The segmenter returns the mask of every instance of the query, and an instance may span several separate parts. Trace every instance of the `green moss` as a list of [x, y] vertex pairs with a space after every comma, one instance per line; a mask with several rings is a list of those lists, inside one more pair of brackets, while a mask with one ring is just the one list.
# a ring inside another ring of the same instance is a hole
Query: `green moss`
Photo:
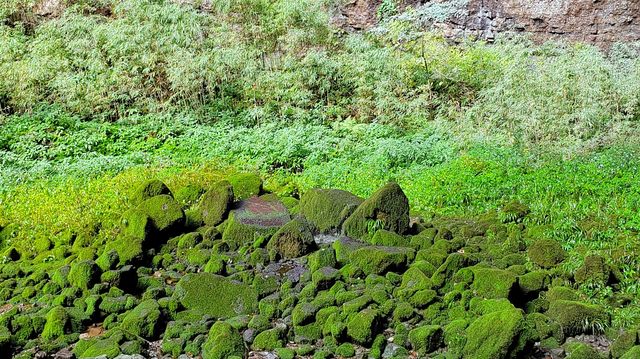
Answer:
[[517, 201], [511, 201], [505, 205], [502, 209], [501, 213], [501, 217], [505, 223], [510, 222], [521, 222], [531, 211], [529, 207]]
[[337, 263], [335, 252], [333, 248], [329, 247], [330, 248], [322, 248], [314, 252], [308, 256], [308, 265], [311, 272], [314, 272], [319, 269], [323, 267], [336, 267]]
[[575, 301], [579, 300], [579, 296], [573, 289], [563, 286], [554, 286], [556, 287], [551, 287], [548, 291], [546, 295], [546, 299], [550, 301], [561, 300], [566, 300]]
[[377, 311], [373, 309], [365, 309], [351, 317], [347, 324], [347, 335], [358, 344], [365, 345], [369, 345], [377, 333], [380, 319]]
[[10, 352], [11, 340], [11, 333], [7, 327], [3, 325], [0, 325], [0, 352], [4, 353], [8, 353]]
[[316, 314], [319, 308], [315, 305], [311, 303], [300, 303], [294, 307], [292, 314], [292, 321], [293, 325], [304, 325], [313, 322], [315, 318], [315, 314]]
[[209, 226], [215, 226], [223, 222], [234, 199], [234, 193], [232, 185], [227, 181], [221, 181], [216, 183], [203, 194], [198, 204], [198, 208], [201, 212], [204, 223]]
[[200, 198], [205, 191], [203, 187], [193, 184], [189, 184], [182, 187], [177, 190], [174, 196], [175, 200], [183, 206], [183, 208], [190, 206], [197, 203]]
[[528, 255], [530, 260], [534, 263], [543, 268], [551, 268], [564, 261], [566, 254], [559, 242], [549, 239], [541, 239], [532, 244], [528, 249]]
[[66, 310], [62, 307], [58, 306], [53, 308], [48, 312], [45, 325], [42, 334], [42, 338], [45, 340], [51, 341], [63, 336], [65, 332], [69, 327], [69, 317]]
[[174, 338], [170, 339], [163, 339], [162, 343], [161, 348], [163, 354], [167, 354], [173, 357], [178, 357], [182, 353], [185, 344], [185, 340], [181, 338]]
[[294, 341], [297, 343], [312, 343], [318, 340], [322, 337], [322, 328], [319, 324], [314, 322], [306, 325], [302, 325], [294, 326]]
[[356, 350], [355, 352], [355, 347], [350, 343], [344, 343], [337, 347], [335, 351], [335, 355], [345, 358], [350, 358], [354, 356], [355, 356]]
[[185, 215], [179, 203], [174, 200], [170, 195], [159, 195], [146, 200], [139, 205], [138, 209], [148, 215], [152, 222], [155, 230], [162, 236], [169, 236], [175, 233], [183, 227], [185, 223]]
[[337, 262], [341, 264], [347, 264], [351, 256], [355, 251], [368, 245], [359, 241], [352, 240], [347, 238], [341, 238], [332, 243], [332, 248], [334, 249]]
[[461, 269], [469, 265], [470, 261], [466, 255], [459, 253], [451, 253], [447, 258], [443, 264], [439, 266], [432, 276], [432, 281], [434, 285], [439, 288], [443, 286], [446, 282], [450, 282], [451, 278]]
[[426, 307], [435, 301], [437, 297], [437, 293], [435, 290], [427, 289], [419, 290], [414, 293], [414, 294], [410, 296], [408, 300], [410, 304], [416, 308], [421, 309]]
[[162, 182], [156, 179], [152, 179], [154, 180], [149, 180], [143, 183], [135, 189], [131, 195], [131, 199], [132, 203], [136, 204], [140, 204], [146, 200], [159, 195], [167, 195], [171, 196], [171, 192], [167, 186]]
[[77, 352], [80, 358], [93, 358], [105, 355], [107, 358], [112, 359], [120, 354], [120, 347], [116, 337], [111, 337], [104, 339], [100, 339], [93, 341], [86, 341], [91, 343], [86, 350], [82, 350], [81, 352]]
[[312, 233], [306, 221], [302, 219], [294, 219], [283, 226], [272, 236], [267, 246], [268, 250], [277, 253], [277, 257], [283, 259], [288, 259], [300, 257], [310, 252], [316, 248]]
[[154, 338], [157, 334], [157, 330], [160, 324], [160, 316], [161, 314], [159, 306], [155, 300], [147, 300], [142, 302], [127, 314], [124, 318], [121, 325], [121, 329], [128, 333], [146, 338]]
[[550, 302], [549, 310], [545, 314], [562, 326], [565, 336], [571, 336], [586, 333], [600, 332], [609, 325], [610, 319], [605, 310], [600, 306], [588, 304], [580, 302], [565, 300], [556, 300]]
[[371, 223], [379, 223], [380, 228], [400, 234], [404, 234], [409, 229], [409, 205], [407, 197], [397, 183], [391, 182], [376, 191], [371, 197], [364, 201], [344, 223], [343, 228], [345, 234], [350, 237], [355, 238], [362, 238], [370, 234]]
[[276, 348], [275, 351], [279, 359], [294, 359], [296, 355], [296, 353], [293, 349], [285, 348]]
[[424, 249], [428, 248], [432, 245], [437, 234], [437, 228], [427, 228], [422, 231], [416, 235], [412, 236], [410, 239], [410, 245], [415, 248], [420, 249]]
[[433, 352], [441, 346], [443, 341], [443, 331], [441, 327], [436, 325], [425, 325], [413, 329], [409, 332], [408, 337], [409, 342], [414, 350], [422, 357], [429, 353]]
[[232, 356], [244, 357], [245, 349], [243, 340], [240, 334], [229, 324], [225, 322], [218, 321], [210, 329], [207, 340], [203, 346], [203, 359], [226, 359]]
[[221, 275], [225, 273], [226, 262], [226, 258], [224, 256], [217, 254], [212, 254], [204, 268], [204, 272], [209, 273]]
[[83, 289], [88, 289], [92, 287], [96, 283], [97, 283], [100, 277], [100, 271], [98, 267], [95, 262], [91, 261], [83, 261], [79, 262], [76, 262], [71, 265], [68, 277], [69, 282], [72, 286]]
[[245, 314], [254, 312], [257, 307], [258, 295], [255, 289], [247, 285], [230, 280], [224, 277], [209, 273], [199, 273], [195, 274], [189, 274], [181, 278], [176, 287], [175, 294], [182, 305], [187, 309], [194, 310], [203, 314], [207, 314], [217, 318], [228, 318], [240, 314]]
[[402, 236], [393, 232], [381, 229], [376, 231], [372, 238], [371, 237], [370, 243], [374, 245], [389, 246], [408, 246], [410, 245], [409, 241]]
[[474, 280], [471, 288], [476, 292], [478, 296], [489, 298], [508, 298], [518, 278], [511, 272], [494, 268], [474, 268]]
[[240, 200], [259, 195], [262, 191], [262, 186], [263, 184], [261, 179], [258, 175], [251, 173], [241, 173], [230, 176], [228, 180], [231, 183], [236, 200]]
[[315, 231], [326, 233], [337, 231], [348, 216], [352, 214], [356, 207], [362, 203], [362, 199], [348, 192], [335, 189], [311, 189], [303, 194], [300, 200], [299, 209], [299, 213], [309, 221]]
[[635, 359], [640, 358], [640, 345], [637, 345], [633, 347], [622, 356], [621, 355], [620, 359]]
[[283, 339], [284, 339], [284, 331], [280, 328], [273, 328], [260, 332], [255, 338], [252, 344], [252, 348], [255, 350], [264, 350], [271, 351], [277, 348], [283, 347], [285, 343]]
[[612, 344], [610, 348], [611, 353], [613, 358], [620, 358], [628, 351], [633, 347], [640, 344], [640, 329], [636, 328], [626, 330], [621, 334], [616, 339]]
[[611, 276], [611, 269], [602, 256], [592, 255], [585, 258], [583, 263], [576, 271], [574, 277], [577, 284], [588, 284], [604, 286], [610, 282]]
[[289, 213], [282, 203], [276, 200], [266, 200], [261, 197], [254, 197], [241, 202], [238, 208], [230, 213], [222, 238], [229, 246], [232, 251], [245, 245], [253, 245], [260, 238], [267, 239], [277, 232], [279, 228], [290, 222], [291, 218]]
[[493, 299], [486, 299], [478, 297], [475, 297], [470, 300], [469, 307], [470, 311], [478, 315], [483, 315], [498, 311], [502, 311], [511, 309], [515, 309], [515, 307], [509, 300], [505, 298]]
[[566, 349], [567, 354], [566, 359], [604, 359], [604, 356], [600, 355], [598, 351], [590, 346], [584, 343], [575, 342], [566, 346], [567, 350]]
[[522, 350], [524, 345], [518, 345], [519, 337], [523, 330], [524, 326], [524, 319], [521, 311], [516, 309], [510, 309], [501, 311], [493, 312], [480, 317], [471, 323], [466, 331], [467, 335], [467, 339], [463, 351], [464, 357], [471, 359], [491, 359], [514, 358], [518, 356], [520, 350]]
[[413, 258], [414, 254], [412, 249], [407, 248], [395, 247], [369, 246], [357, 249], [350, 255], [350, 263], [354, 266], [361, 269], [366, 275], [371, 274], [383, 274], [389, 271], [400, 271], [406, 268], [408, 261]]

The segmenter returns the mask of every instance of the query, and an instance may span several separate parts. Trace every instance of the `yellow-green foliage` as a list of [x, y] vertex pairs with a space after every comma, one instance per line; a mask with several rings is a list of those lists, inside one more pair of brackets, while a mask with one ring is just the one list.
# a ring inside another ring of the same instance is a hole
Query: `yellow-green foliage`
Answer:
[[240, 200], [248, 198], [260, 194], [262, 190], [262, 179], [257, 174], [249, 173], [239, 173], [241, 174], [236, 174], [229, 177], [229, 181], [233, 187], [233, 192], [235, 196], [236, 200]]

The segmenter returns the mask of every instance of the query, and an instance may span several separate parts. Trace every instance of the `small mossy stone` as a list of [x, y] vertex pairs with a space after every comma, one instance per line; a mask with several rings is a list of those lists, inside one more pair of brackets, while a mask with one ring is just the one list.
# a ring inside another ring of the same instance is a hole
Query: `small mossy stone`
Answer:
[[311, 230], [305, 220], [301, 219], [294, 219], [283, 226], [272, 236], [267, 246], [267, 249], [276, 253], [278, 258], [283, 259], [289, 259], [301, 257], [313, 251], [316, 247]]
[[144, 182], [136, 188], [132, 194], [132, 202], [137, 205], [145, 201], [146, 200], [159, 195], [167, 195], [171, 196], [172, 194], [170, 190], [162, 181], [155, 179]]
[[51, 309], [48, 313], [46, 319], [46, 323], [43, 330], [42, 334], [42, 338], [49, 341], [54, 340], [63, 336], [69, 327], [69, 316], [67, 312], [63, 307], [58, 306]]
[[605, 359], [605, 357], [600, 354], [597, 350], [588, 345], [584, 343], [574, 342], [566, 345], [566, 359]]
[[275, 351], [278, 357], [278, 359], [293, 359], [296, 357], [296, 353], [297, 352], [292, 349], [286, 348], [276, 348]]
[[[640, 344], [640, 327], [629, 329], [620, 334], [612, 344], [610, 350], [612, 357], [616, 359], [621, 357], [628, 351], [633, 347]], [[637, 357], [640, 358], [640, 356]]]
[[350, 257], [350, 263], [354, 266], [361, 269], [365, 275], [374, 274], [383, 274], [389, 271], [401, 271], [405, 269], [409, 260], [413, 259], [414, 255], [413, 249], [400, 247], [367, 246], [358, 249], [353, 252]]
[[399, 234], [404, 234], [409, 228], [409, 203], [405, 194], [397, 183], [391, 182], [376, 191], [371, 197], [367, 199], [358, 206], [354, 212], [343, 224], [343, 230], [346, 235], [352, 238], [362, 238], [370, 234], [371, 223], [378, 222], [382, 228]]
[[370, 243], [374, 245], [387, 246], [410, 246], [409, 240], [406, 239], [402, 236], [393, 232], [381, 229], [376, 231], [372, 238], [371, 237]]
[[252, 313], [257, 309], [258, 297], [257, 291], [252, 287], [212, 273], [196, 273], [183, 276], [176, 286], [175, 294], [181, 304], [187, 309], [196, 311], [202, 314], [207, 314], [217, 318], [229, 318], [241, 314], [247, 314]]
[[467, 340], [463, 350], [463, 354], [464, 358], [475, 359], [496, 359], [517, 358], [525, 343], [519, 344], [519, 337], [523, 330], [524, 326], [524, 318], [522, 312], [517, 309], [512, 309], [494, 312], [481, 316], [471, 323], [467, 329]]
[[336, 348], [335, 353], [336, 356], [344, 358], [350, 358], [355, 356], [356, 352], [355, 347], [350, 343], [343, 343]]
[[441, 327], [436, 325], [425, 325], [413, 329], [409, 332], [408, 337], [409, 342], [414, 350], [421, 356], [423, 356], [436, 350], [443, 344], [443, 331]]
[[550, 301], [563, 300], [578, 301], [579, 297], [577, 293], [572, 289], [564, 286], [557, 286], [549, 288], [546, 294], [546, 299]]
[[198, 204], [198, 208], [201, 212], [204, 223], [209, 226], [216, 226], [223, 222], [226, 217], [234, 198], [234, 193], [232, 185], [227, 181], [221, 181], [216, 183], [203, 194]]
[[307, 257], [308, 261], [309, 269], [312, 273], [319, 269], [323, 267], [331, 267], [336, 268], [337, 262], [334, 249], [330, 247], [328, 248], [322, 248], [314, 252]]
[[168, 195], [159, 195], [148, 199], [141, 203], [137, 208], [148, 215], [152, 222], [155, 230], [162, 236], [169, 236], [175, 233], [183, 227], [185, 223], [185, 215], [180, 204]]
[[542, 239], [533, 243], [528, 249], [528, 255], [530, 260], [534, 263], [543, 268], [552, 268], [565, 260], [566, 254], [559, 242], [551, 239]]
[[365, 345], [371, 344], [379, 328], [380, 320], [379, 313], [373, 309], [365, 309], [352, 316], [347, 325], [347, 335], [358, 344]]
[[277, 348], [280, 348], [284, 346], [284, 331], [280, 328], [273, 328], [261, 332], [255, 337], [251, 347], [255, 350], [262, 350], [271, 351]]
[[76, 262], [71, 265], [68, 277], [69, 283], [73, 286], [82, 289], [87, 289], [92, 288], [93, 284], [97, 283], [100, 277], [100, 270], [98, 266], [92, 261], [84, 261]]
[[550, 277], [547, 271], [534, 271], [525, 274], [518, 277], [518, 285], [520, 293], [528, 296], [529, 295], [534, 294], [546, 289], [550, 282]]
[[260, 195], [263, 186], [262, 179], [257, 175], [253, 173], [241, 173], [230, 176], [228, 180], [231, 183], [236, 200], [241, 200], [249, 198], [253, 196]]
[[513, 288], [517, 281], [516, 275], [511, 272], [494, 268], [480, 268], [473, 268], [474, 276], [474, 280], [471, 288], [476, 292], [478, 296], [490, 299], [497, 298], [508, 298], [511, 293]]
[[600, 331], [607, 327], [610, 322], [609, 314], [600, 306], [575, 301], [563, 300], [556, 300], [550, 302], [549, 310], [545, 314], [561, 325], [563, 331], [566, 336], [572, 336], [585, 333], [589, 334]]
[[312, 189], [302, 194], [299, 205], [299, 214], [306, 218], [314, 230], [323, 233], [337, 232], [345, 220], [364, 200], [346, 191], [334, 189]]
[[202, 354], [203, 359], [226, 359], [235, 356], [242, 358], [245, 354], [245, 348], [242, 336], [229, 324], [218, 320], [211, 328], [208, 334], [207, 340], [204, 344]]
[[291, 217], [287, 209], [279, 200], [275, 199], [259, 197], [251, 197], [251, 198], [241, 201], [230, 214], [223, 232], [222, 240], [227, 243], [230, 249], [234, 250], [243, 246], [251, 246], [258, 240], [264, 240], [269, 238], [278, 231], [278, 229], [291, 221]]
[[138, 336], [146, 338], [153, 338], [159, 333], [157, 333], [160, 323], [160, 317], [161, 313], [158, 303], [154, 300], [149, 299], [142, 302], [132, 310], [126, 314], [122, 322], [121, 327], [125, 332]]

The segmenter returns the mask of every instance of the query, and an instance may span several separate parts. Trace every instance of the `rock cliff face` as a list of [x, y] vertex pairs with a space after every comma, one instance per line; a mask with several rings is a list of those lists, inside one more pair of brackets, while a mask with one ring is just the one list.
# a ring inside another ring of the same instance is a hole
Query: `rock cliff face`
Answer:
[[[448, 20], [434, 24], [450, 38], [458, 38], [466, 36], [472, 36], [491, 41], [501, 34], [530, 33], [537, 42], [552, 39], [564, 39], [589, 43], [603, 47], [607, 47], [617, 41], [626, 42], [640, 40], [640, 0], [470, 0], [466, 1], [456, 0], [406, 0], [398, 8], [405, 8], [409, 6], [427, 6], [435, 4], [462, 3], [463, 8]], [[343, 7], [340, 24], [350, 28], [363, 29], [376, 22], [376, 10], [382, 0], [352, 0]]]
[[540, 0], [536, 1], [526, 0], [471, 0], [467, 5], [468, 15], [451, 19], [442, 26], [448, 36], [458, 37], [465, 35], [473, 35], [491, 41], [497, 33], [510, 32], [522, 32], [531, 33], [534, 38], [539, 41], [556, 38], [561, 38], [573, 41], [580, 41], [606, 47], [617, 41], [626, 42], [640, 40], [640, 1], [634, 0]]

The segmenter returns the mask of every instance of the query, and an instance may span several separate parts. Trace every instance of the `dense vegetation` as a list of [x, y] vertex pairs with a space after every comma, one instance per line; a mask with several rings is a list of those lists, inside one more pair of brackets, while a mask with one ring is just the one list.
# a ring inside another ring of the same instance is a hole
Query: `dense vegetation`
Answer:
[[[505, 39], [491, 45], [470, 41], [452, 45], [426, 26], [431, 20], [441, 19], [457, 9], [427, 6], [398, 15], [390, 0], [379, 27], [363, 33], [346, 33], [332, 26], [330, 19], [340, 4], [327, 1], [246, 0], [216, 1], [210, 6], [181, 5], [167, 0], [87, 0], [67, 2], [61, 13], [45, 18], [34, 13], [32, 0], [13, 0], [0, 3], [0, 230], [0, 246], [8, 262], [15, 249], [24, 258], [32, 258], [44, 249], [51, 249], [50, 261], [64, 261], [79, 255], [73, 249], [67, 258], [56, 258], [55, 247], [67, 245], [69, 238], [87, 235], [96, 246], [112, 241], [124, 212], [134, 206], [130, 200], [131, 189], [154, 177], [164, 181], [173, 192], [191, 185], [205, 186], [244, 170], [262, 174], [266, 189], [279, 195], [298, 197], [313, 187], [340, 188], [365, 198], [390, 180], [399, 182], [409, 198], [413, 213], [429, 220], [449, 216], [477, 216], [519, 200], [531, 209], [524, 225], [540, 228], [539, 236], [558, 240], [569, 255], [562, 268], [572, 273], [592, 254], [603, 255], [622, 274], [616, 288], [590, 283], [575, 286], [588, 302], [603, 305], [613, 318], [608, 335], [640, 325], [640, 245], [638, 121], [640, 117], [640, 49], [632, 44], [618, 44], [607, 52], [582, 44], [550, 43], [537, 45], [525, 38]], [[632, 298], [622, 307], [618, 305], [621, 297]]]

